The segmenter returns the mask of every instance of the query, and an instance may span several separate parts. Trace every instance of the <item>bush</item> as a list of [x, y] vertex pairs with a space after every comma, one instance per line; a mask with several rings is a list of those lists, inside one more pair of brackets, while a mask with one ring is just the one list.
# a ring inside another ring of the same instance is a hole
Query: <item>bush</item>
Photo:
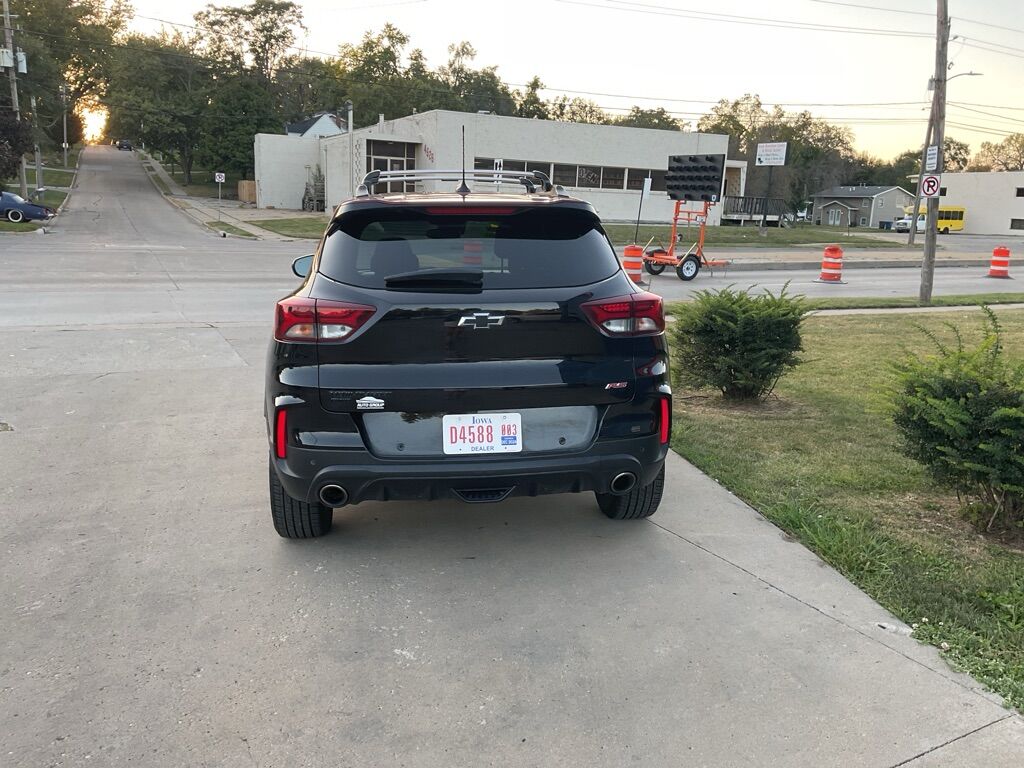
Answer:
[[982, 341], [973, 349], [966, 348], [958, 328], [948, 325], [957, 338], [955, 348], [945, 345], [934, 335], [922, 329], [935, 345], [939, 354], [925, 359], [912, 356], [897, 365], [898, 385], [893, 400], [895, 408], [894, 421], [902, 440], [904, 453], [924, 465], [936, 481], [982, 502], [989, 531], [1000, 517], [1006, 526], [1024, 522], [1024, 368], [1005, 363], [998, 319], [988, 307], [982, 307], [986, 314]]
[[796, 353], [802, 349], [800, 327], [806, 308], [802, 297], [787, 296], [785, 287], [779, 294], [751, 295], [749, 291], [726, 288], [719, 291], [701, 291], [678, 314], [673, 332], [675, 344], [674, 356], [677, 379], [681, 384], [694, 387], [715, 387], [728, 399], [739, 400], [762, 398], [770, 394], [784, 372], [800, 363]]

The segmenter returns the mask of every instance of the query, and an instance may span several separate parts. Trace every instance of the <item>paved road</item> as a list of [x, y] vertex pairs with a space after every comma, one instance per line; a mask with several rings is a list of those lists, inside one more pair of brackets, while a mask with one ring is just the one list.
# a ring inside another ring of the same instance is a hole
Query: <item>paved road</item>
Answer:
[[85, 152], [80, 187], [53, 234], [0, 239], [0, 421], [11, 428], [0, 433], [0, 764], [7, 766], [669, 766], [1019, 766], [1024, 744], [1022, 721], [905, 634], [907, 629], [817, 559], [682, 460], [671, 460], [666, 505], [652, 521], [608, 522], [584, 495], [471, 507], [457, 503], [367, 504], [339, 511], [332, 536], [307, 543], [280, 541], [270, 527], [266, 503], [261, 381], [272, 299], [291, 284], [286, 265], [304, 246], [219, 240], [194, 228], [146, 184], [135, 156], [98, 147]]

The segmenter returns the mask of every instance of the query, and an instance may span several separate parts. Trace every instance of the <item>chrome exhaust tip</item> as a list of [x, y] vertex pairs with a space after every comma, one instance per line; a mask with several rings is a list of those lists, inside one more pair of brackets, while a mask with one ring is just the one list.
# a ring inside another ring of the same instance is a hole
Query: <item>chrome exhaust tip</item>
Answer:
[[622, 495], [627, 493], [632, 490], [636, 483], [636, 475], [628, 472], [617, 474], [612, 480], [610, 486], [612, 493]]
[[325, 506], [331, 508], [337, 508], [345, 506], [348, 501], [348, 492], [342, 486], [334, 484], [326, 484], [320, 488], [318, 495], [320, 502]]

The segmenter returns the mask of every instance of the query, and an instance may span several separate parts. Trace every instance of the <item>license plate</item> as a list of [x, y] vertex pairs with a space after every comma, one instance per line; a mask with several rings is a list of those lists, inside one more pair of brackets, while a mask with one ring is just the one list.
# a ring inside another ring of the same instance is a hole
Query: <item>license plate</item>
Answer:
[[486, 414], [460, 414], [443, 416], [443, 431], [442, 440], [444, 453], [449, 455], [521, 452], [523, 437], [520, 413], [488, 413]]

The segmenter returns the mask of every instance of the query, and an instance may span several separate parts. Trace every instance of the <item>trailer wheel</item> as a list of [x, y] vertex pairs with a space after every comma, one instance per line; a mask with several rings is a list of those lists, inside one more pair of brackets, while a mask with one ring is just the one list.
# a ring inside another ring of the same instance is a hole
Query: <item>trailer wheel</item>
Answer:
[[699, 259], [692, 255], [685, 258], [681, 264], [676, 269], [677, 276], [684, 281], [692, 281], [699, 273], [701, 264]]
[[652, 275], [658, 275], [665, 271], [666, 265], [648, 260], [644, 260], [644, 267], [647, 272]]

